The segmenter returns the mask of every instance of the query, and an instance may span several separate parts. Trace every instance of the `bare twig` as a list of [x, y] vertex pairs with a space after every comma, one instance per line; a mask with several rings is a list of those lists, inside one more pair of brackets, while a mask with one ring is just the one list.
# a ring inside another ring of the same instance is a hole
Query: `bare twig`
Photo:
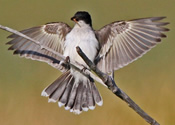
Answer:
[[152, 125], [159, 125], [159, 123], [157, 121], [152, 118], [139, 107], [129, 96], [118, 87], [112, 77], [107, 74], [104, 73], [99, 70], [94, 63], [91, 62], [85, 54], [84, 54], [80, 48], [81, 47], [78, 47], [76, 48], [78, 53], [90, 68], [92, 70], [98, 75], [111, 91], [117, 96], [128, 104], [129, 106], [130, 107], [136, 112], [149, 123]]
[[55, 54], [64, 60], [65, 60], [65, 57], [61, 54], [57, 52], [52, 49], [48, 48], [50, 47], [44, 46], [39, 42], [40, 41], [35, 40], [30, 37], [29, 37], [22, 33], [13, 29], [11, 29], [11, 28], [0, 25], [0, 28], [9, 32], [13, 33], [26, 39], [29, 40], [38, 45], [42, 48], [40, 49], [44, 49], [49, 51], [53, 53], [54, 54]]

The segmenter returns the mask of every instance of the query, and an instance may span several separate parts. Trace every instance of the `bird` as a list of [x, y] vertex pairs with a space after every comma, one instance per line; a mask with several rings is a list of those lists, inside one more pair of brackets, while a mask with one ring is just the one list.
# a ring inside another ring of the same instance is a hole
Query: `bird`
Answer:
[[[84, 61], [78, 54], [75, 47], [79, 46], [86, 55], [102, 72], [110, 74], [114, 71], [119, 69], [131, 63], [141, 57], [150, 50], [154, 47], [161, 42], [162, 38], [166, 37], [165, 32], [169, 31], [169, 29], [164, 27], [170, 23], [166, 22], [161, 22], [162, 18], [163, 19], [167, 17], [151, 17], [128, 20], [115, 21], [104, 26], [98, 30], [93, 29], [91, 16], [88, 12], [84, 11], [77, 11], [71, 19], [75, 24], [72, 28], [67, 24], [63, 22], [53, 22], [20, 31], [22, 33], [40, 42], [41, 45], [46, 46], [54, 51], [59, 53], [68, 58], [68, 60], [73, 60], [77, 62], [86, 68], [89, 69], [88, 65]], [[67, 63], [62, 61], [57, 55], [47, 50], [41, 49], [41, 47], [29, 40], [15, 34], [12, 34], [8, 36], [11, 40], [6, 43], [10, 45], [9, 50], [13, 50], [13, 53], [25, 58], [39, 61], [47, 63], [58, 70], [62, 72], [61, 76], [60, 76], [51, 84], [44, 89], [41, 94], [43, 96], [48, 97], [48, 102], [57, 102], [59, 107], [64, 106], [65, 110], [69, 110], [75, 114], [79, 114], [84, 111], [93, 110], [96, 105], [101, 106], [103, 105], [103, 100], [97, 88], [93, 78], [84, 75], [73, 67], [69, 65], [64, 65]]]

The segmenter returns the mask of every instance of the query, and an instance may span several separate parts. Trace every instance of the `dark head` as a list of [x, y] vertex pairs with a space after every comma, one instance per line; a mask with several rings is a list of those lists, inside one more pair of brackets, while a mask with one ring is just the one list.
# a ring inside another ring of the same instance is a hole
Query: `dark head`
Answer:
[[79, 11], [70, 19], [76, 22], [81, 21], [79, 20], [83, 20], [85, 23], [90, 25], [91, 26], [92, 26], [92, 22], [91, 17], [89, 13], [85, 11]]

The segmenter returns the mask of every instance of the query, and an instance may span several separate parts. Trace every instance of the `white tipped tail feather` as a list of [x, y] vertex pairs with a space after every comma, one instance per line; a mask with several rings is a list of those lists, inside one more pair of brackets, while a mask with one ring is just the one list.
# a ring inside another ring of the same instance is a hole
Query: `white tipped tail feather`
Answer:
[[45, 91], [45, 89], [44, 89], [41, 94], [41, 96], [48, 97], [49, 96]]
[[92, 110], [95, 108], [95, 104], [99, 105], [100, 107], [103, 103], [103, 101], [97, 89], [93, 80], [93, 79], [85, 77], [79, 73], [80, 74], [75, 73], [78, 75], [81, 75], [81, 77], [76, 77], [72, 75], [70, 71], [68, 71], [63, 74], [56, 80], [53, 83], [43, 90], [41, 95], [47, 97], [49, 97], [48, 102], [54, 102], [54, 103], [58, 101], [58, 106], [60, 107], [65, 106], [65, 110], [69, 110], [75, 114], [79, 114], [83, 111], [88, 111], [88, 109]]

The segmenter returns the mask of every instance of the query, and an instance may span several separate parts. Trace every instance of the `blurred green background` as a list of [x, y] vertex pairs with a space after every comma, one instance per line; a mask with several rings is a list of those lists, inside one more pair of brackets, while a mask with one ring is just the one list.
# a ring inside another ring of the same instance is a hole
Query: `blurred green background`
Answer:
[[[167, 38], [163, 39], [163, 42], [149, 52], [140, 59], [120, 70], [116, 71], [115, 78], [117, 84], [142, 108], [162, 125], [175, 125], [175, 40], [175, 15], [175, 5], [173, 0], [137, 0], [133, 1], [129, 0], [80, 0], [72, 0], [74, 1], [63, 0], [0, 0], [0, 24], [19, 30], [25, 29], [30, 27], [44, 24], [48, 22], [62, 21], [68, 23], [71, 27], [74, 23], [70, 21], [70, 17], [78, 10], [87, 10], [92, 16], [94, 29], [98, 29], [111, 22], [118, 20], [124, 20], [155, 16], [167, 16], [168, 18], [164, 20], [172, 23], [167, 27], [171, 29], [171, 31], [167, 33]], [[57, 104], [51, 103], [47, 103], [47, 98], [41, 97], [40, 95], [42, 90], [59, 76], [60, 72], [46, 64], [40, 62], [29, 60], [12, 55], [12, 51], [7, 51], [8, 46], [4, 44], [9, 40], [6, 38], [10, 33], [0, 30], [0, 125], [69, 125], [99, 125], [147, 125], [147, 123], [131, 109], [130, 109], [126, 103], [122, 101], [114, 95], [106, 88], [99, 84], [97, 85], [103, 97], [104, 103], [102, 107], [98, 107], [93, 111], [84, 112], [80, 115], [75, 115], [57, 106]]]

